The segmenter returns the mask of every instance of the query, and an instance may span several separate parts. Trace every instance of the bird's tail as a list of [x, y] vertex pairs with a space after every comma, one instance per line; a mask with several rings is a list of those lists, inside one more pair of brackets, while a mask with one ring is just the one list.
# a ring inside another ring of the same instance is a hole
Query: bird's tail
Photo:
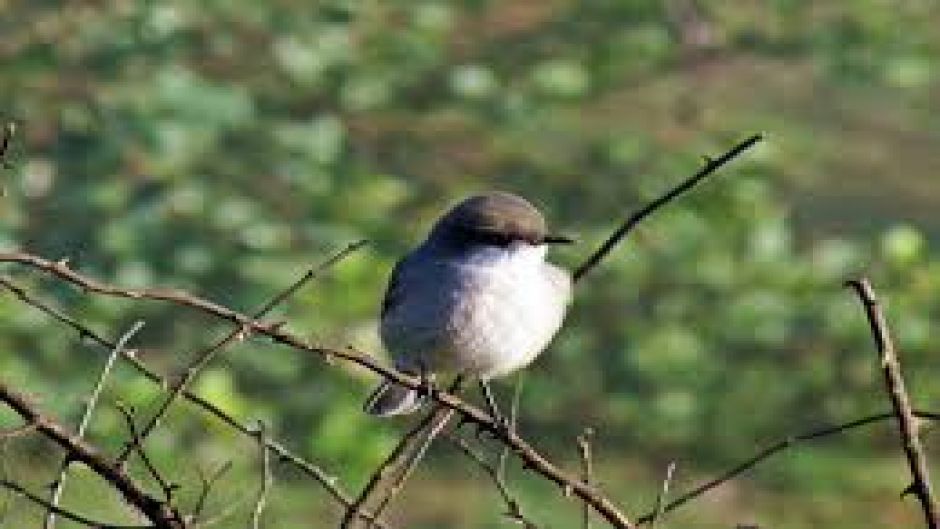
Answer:
[[383, 417], [413, 413], [421, 407], [423, 400], [415, 390], [384, 380], [365, 402], [364, 411], [370, 414]]

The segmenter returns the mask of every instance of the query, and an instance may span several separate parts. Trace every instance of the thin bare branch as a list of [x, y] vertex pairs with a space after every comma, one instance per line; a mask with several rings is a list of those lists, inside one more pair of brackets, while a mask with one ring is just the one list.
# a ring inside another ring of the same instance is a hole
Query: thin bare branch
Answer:
[[[440, 430], [453, 417], [453, 410], [436, 406], [409, 431], [402, 438], [382, 463], [372, 474], [366, 485], [357, 497], [347, 508], [340, 527], [346, 529], [354, 524], [357, 512], [363, 508], [377, 494], [384, 490], [390, 491], [403, 486], [404, 480], [395, 478], [411, 472], [407, 468], [416, 466], [423, 454], [422, 445], [429, 444], [433, 437], [429, 437], [419, 442], [419, 436], [433, 429]], [[380, 501], [379, 507], [373, 512], [373, 516], [378, 517], [387, 505], [391, 495], [396, 493], [387, 492], [384, 500]], [[458, 391], [463, 380], [459, 376], [448, 389], [451, 393]]]
[[[589, 428], [585, 428], [581, 435], [578, 436], [577, 441], [582, 468], [582, 479], [585, 484], [590, 485], [593, 481], [592, 447], [591, 443], [594, 433], [593, 429]], [[586, 502], [583, 506], [582, 519], [582, 525], [583, 529], [590, 529], [591, 524], [590, 517], [590, 509]]]
[[525, 516], [521, 509], [519, 502], [511, 493], [504, 479], [504, 475], [500, 473], [499, 468], [489, 463], [485, 458], [470, 447], [465, 439], [451, 433], [445, 437], [461, 450], [461, 452], [475, 462], [490, 478], [506, 505], [507, 510], [506, 515], [510, 519], [519, 523], [526, 529], [536, 529], [539, 527], [535, 523]]
[[[157, 426], [172, 404], [222, 349], [233, 342], [243, 340], [247, 337], [250, 328], [241, 323], [237, 328], [219, 341], [200, 352], [189, 364], [181, 377], [174, 384], [156, 412], [140, 431], [140, 442], [144, 441]], [[252, 315], [251, 320], [257, 320], [263, 318], [274, 308], [311, 280], [325, 272], [354, 252], [365, 246], [367, 240], [361, 240], [348, 245], [325, 261], [318, 265], [309, 269], [303, 276], [273, 298]], [[118, 458], [122, 463], [134, 448], [133, 444], [129, 443]]]
[[[348, 494], [340, 488], [335, 477], [290, 450], [276, 440], [268, 439], [267, 446], [277, 456], [278, 460], [289, 464], [317, 482], [344, 508], [349, 508], [352, 502]], [[111, 350], [115, 348], [115, 344], [65, 313], [47, 304], [29, 293], [7, 276], [0, 274], [0, 283], [18, 299], [77, 331], [81, 337], [89, 339]], [[189, 401], [197, 405], [201, 410], [234, 429], [244, 436], [255, 438], [254, 430], [240, 422], [211, 402], [187, 390], [182, 395]], [[122, 358], [148, 380], [161, 388], [169, 388], [169, 382], [151, 369], [135, 356], [122, 351]], [[383, 522], [375, 521], [371, 514], [360, 510], [360, 516], [378, 526], [385, 527]]]
[[134, 409], [119, 403], [116, 407], [123, 417], [128, 430], [129, 435], [141, 460], [150, 475], [158, 485], [163, 493], [165, 500], [168, 504], [172, 504], [174, 492], [178, 489], [177, 485], [166, 480], [160, 473], [140, 442], [139, 433], [134, 416]]
[[31, 492], [15, 482], [4, 478], [0, 478], [0, 485], [16, 494], [29, 500], [61, 517], [72, 521], [76, 523], [98, 529], [138, 529], [151, 528], [154, 526], [136, 525], [128, 525], [112, 524], [90, 519], [78, 514], [55, 505], [50, 502]]
[[657, 496], [655, 506], [653, 510], [654, 515], [648, 524], [652, 529], [663, 514], [666, 500], [668, 496], [676, 467], [676, 463], [673, 461], [668, 464], [661, 488]]
[[258, 421], [258, 430], [257, 434], [260, 451], [261, 467], [261, 481], [258, 494], [253, 511], [251, 529], [260, 529], [261, 525], [261, 520], [273, 478], [270, 465], [269, 452], [266, 445], [267, 435], [266, 425], [261, 421]]
[[67, 452], [69, 458], [83, 463], [119, 491], [128, 503], [132, 505], [151, 521], [158, 529], [182, 529], [184, 525], [183, 520], [176, 510], [148, 494], [136, 485], [124, 471], [96, 449], [50, 417], [40, 412], [38, 408], [29, 402], [26, 397], [12, 389], [5, 383], [0, 380], [0, 401], [4, 402], [27, 422], [36, 424], [37, 432], [54, 442]]
[[[59, 264], [23, 252], [0, 252], [0, 262], [14, 262], [34, 267], [87, 290], [106, 295], [134, 299], [148, 299], [166, 301], [195, 309], [244, 327], [254, 333], [268, 337], [275, 343], [317, 355], [327, 360], [340, 359], [360, 366], [380, 375], [391, 382], [420, 391], [425, 390], [426, 386], [421, 378], [409, 375], [379, 364], [371, 356], [350, 348], [336, 349], [308, 343], [298, 336], [283, 329], [280, 325], [262, 322], [238, 312], [180, 291], [156, 289], [124, 289], [94, 281]], [[612, 501], [594, 487], [582, 483], [557, 467], [539, 453], [527, 442], [514, 432], [507, 432], [492, 420], [489, 415], [452, 394], [433, 389], [428, 396], [437, 403], [457, 411], [464, 422], [469, 422], [491, 433], [502, 442], [509, 445], [514, 453], [523, 461], [525, 467], [538, 473], [564, 490], [569, 491], [588, 503], [606, 520], [616, 528], [631, 528], [634, 524]], [[366, 517], [361, 510], [356, 509], [360, 517]]]
[[912, 477], [912, 484], [904, 491], [913, 493], [920, 501], [927, 526], [931, 529], [940, 528], [940, 512], [931, 486], [926, 458], [919, 437], [917, 423], [903, 378], [899, 361], [887, 322], [875, 293], [868, 279], [851, 280], [846, 284], [854, 289], [863, 305], [879, 355], [886, 389], [894, 410], [903, 447]]
[[197, 525], [205, 507], [209, 495], [213, 487], [221, 478], [225, 474], [232, 468], [232, 462], [230, 459], [220, 466], [207, 477], [203, 473], [198, 467], [197, 470], [201, 484], [201, 489], [191, 515], [190, 525]]
[[[83, 439], [86, 431], [98, 402], [106, 381], [117, 358], [124, 352], [129, 341], [144, 325], [144, 321], [136, 321], [130, 329], [121, 336], [111, 351], [107, 359], [90, 396], [87, 401], [85, 409], [77, 430], [78, 439]], [[67, 456], [61, 461], [57, 476], [52, 485], [52, 494], [50, 500], [50, 507], [57, 507], [61, 499], [67, 477], [71, 459]], [[44, 529], [53, 529], [56, 521], [56, 509], [48, 509], [43, 524]]]
[[[867, 416], [850, 421], [833, 425], [829, 425], [809, 430], [796, 435], [785, 438], [770, 445], [759, 451], [755, 455], [718, 476], [681, 495], [667, 504], [662, 510], [663, 513], [670, 512], [718, 487], [753, 468], [765, 460], [785, 450], [804, 442], [839, 434], [891, 418], [895, 416], [891, 411]], [[914, 411], [914, 415], [922, 420], [940, 421], [940, 413], [925, 411]], [[637, 519], [637, 524], [649, 524], [657, 515], [655, 510], [645, 514]]]
[[652, 213], [687, 191], [762, 139], [762, 134], [755, 134], [732, 148], [717, 158], [706, 157], [707, 162], [699, 171], [665, 194], [645, 206], [628, 217], [621, 225], [604, 243], [575, 270], [572, 277], [576, 283], [603, 260], [620, 241], [641, 222]]

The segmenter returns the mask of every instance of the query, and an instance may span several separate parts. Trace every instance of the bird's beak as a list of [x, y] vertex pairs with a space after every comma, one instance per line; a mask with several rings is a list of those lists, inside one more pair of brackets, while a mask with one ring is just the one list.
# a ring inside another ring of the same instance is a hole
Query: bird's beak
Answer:
[[576, 240], [565, 236], [559, 235], [546, 235], [542, 241], [545, 244], [571, 244], [576, 242]]

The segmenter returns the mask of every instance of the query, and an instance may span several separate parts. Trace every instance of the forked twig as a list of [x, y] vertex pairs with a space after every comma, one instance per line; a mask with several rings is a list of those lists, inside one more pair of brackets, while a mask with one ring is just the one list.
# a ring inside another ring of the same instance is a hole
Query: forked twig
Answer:
[[904, 450], [913, 481], [905, 491], [915, 494], [921, 504], [927, 526], [931, 529], [940, 528], [940, 512], [931, 486], [926, 458], [919, 439], [917, 423], [901, 372], [900, 365], [887, 322], [875, 293], [867, 277], [847, 282], [847, 285], [854, 289], [863, 305], [879, 355], [886, 389], [892, 404]]
[[[51, 306], [31, 294], [7, 276], [0, 274], [0, 284], [13, 294], [19, 300], [77, 331], [80, 336], [91, 340], [112, 351], [117, 345], [62, 311]], [[291, 465], [320, 484], [342, 507], [348, 508], [352, 502], [348, 495], [340, 488], [335, 478], [316, 465], [296, 454], [277, 441], [268, 438], [268, 449], [277, 455], [278, 459]], [[240, 422], [211, 402], [185, 389], [182, 395], [202, 410], [246, 437], [255, 438], [254, 430]], [[148, 380], [161, 388], [170, 386], [168, 381], [145, 365], [140, 359], [124, 350], [121, 357]], [[42, 265], [37, 267], [45, 271], [62, 265], [38, 257], [20, 253], [24, 263], [37, 263]], [[385, 523], [375, 519], [371, 514], [359, 509], [359, 516], [380, 527], [385, 527]], [[93, 281], [83, 278], [90, 285]], [[210, 311], [209, 313], [227, 319]], [[64, 279], [72, 284], [76, 282]], [[96, 283], [97, 288], [103, 286]]]
[[465, 439], [453, 433], [451, 433], [445, 437], [454, 444], [463, 453], [477, 464], [490, 478], [503, 500], [507, 509], [506, 516], [512, 520], [518, 522], [526, 529], [537, 529], [538, 527], [532, 520], [525, 516], [517, 499], [512, 495], [498, 466], [495, 466], [490, 463], [481, 455], [471, 448]]
[[[173, 385], [158, 409], [146, 424], [140, 431], [139, 441], [143, 442], [158, 424], [162, 418], [168, 411], [170, 406], [182, 393], [211, 361], [220, 350], [229, 344], [237, 340], [243, 340], [251, 330], [249, 326], [241, 324], [224, 338], [197, 354], [195, 359], [190, 362], [183, 374]], [[367, 241], [361, 240], [347, 246], [319, 265], [311, 268], [299, 279], [292, 284], [285, 290], [274, 297], [251, 316], [251, 321], [259, 320], [309, 281], [323, 273], [339, 262], [365, 245]], [[124, 461], [135, 447], [129, 442], [118, 458], [120, 462]]]
[[[77, 430], [78, 439], [83, 439], [93, 413], [104, 387], [106, 381], [117, 358], [126, 351], [126, 345], [129, 341], [144, 325], [144, 321], [136, 321], [131, 328], [121, 336], [111, 351], [88, 400]], [[47, 510], [43, 525], [44, 529], [54, 529], [56, 518], [56, 511], [53, 507], [58, 507], [64, 488], [71, 460], [67, 455], [59, 465], [59, 470], [56, 478], [52, 485], [52, 493], [49, 503], [51, 508]]]

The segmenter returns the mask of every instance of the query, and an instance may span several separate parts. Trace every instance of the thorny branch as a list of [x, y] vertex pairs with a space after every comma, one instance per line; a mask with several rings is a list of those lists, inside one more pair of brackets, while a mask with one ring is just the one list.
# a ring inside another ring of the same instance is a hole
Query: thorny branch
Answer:
[[930, 529], [940, 528], [940, 512], [930, 482], [926, 458], [919, 439], [917, 423], [901, 372], [900, 365], [887, 322], [875, 293], [867, 278], [849, 281], [847, 285], [854, 289], [863, 305], [880, 358], [886, 388], [897, 419], [900, 436], [913, 480], [910, 486], [905, 492], [913, 492], [920, 502], [927, 525]]

